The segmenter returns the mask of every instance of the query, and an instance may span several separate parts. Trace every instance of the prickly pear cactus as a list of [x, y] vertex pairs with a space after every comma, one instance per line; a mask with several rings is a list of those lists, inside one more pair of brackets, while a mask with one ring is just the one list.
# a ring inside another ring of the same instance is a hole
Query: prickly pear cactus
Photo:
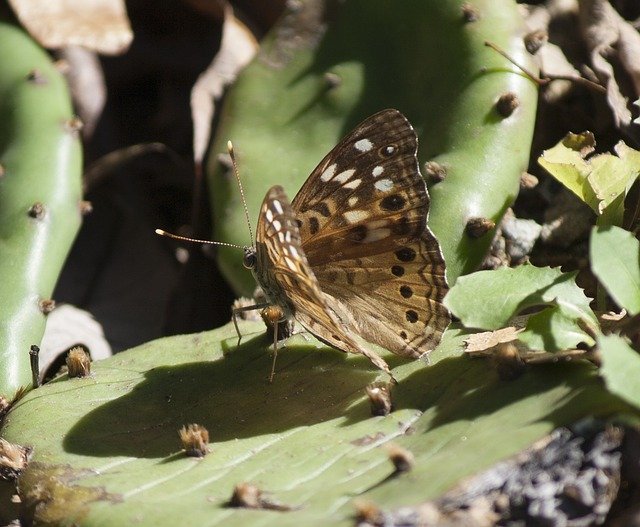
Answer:
[[47, 55], [22, 29], [0, 19], [0, 168], [0, 292], [0, 395], [11, 398], [16, 390], [30, 382], [29, 353], [30, 346], [39, 344], [44, 331], [46, 313], [52, 306], [50, 297], [65, 259], [80, 226], [81, 172], [81, 148], [77, 133], [78, 123], [73, 117], [70, 99], [64, 80]]
[[[364, 359], [331, 350], [305, 335], [294, 336], [279, 353], [274, 383], [267, 383], [271, 362], [262, 323], [242, 323], [243, 344], [236, 349], [237, 337], [231, 324], [212, 332], [161, 339], [93, 364], [91, 377], [70, 380], [66, 374], [21, 398], [6, 418], [2, 433], [4, 439], [34, 448], [32, 460], [18, 481], [21, 501], [19, 514], [25, 525], [134, 525], [159, 527], [181, 525], [354, 525], [354, 499], [364, 497], [385, 508], [419, 504], [444, 492], [459, 480], [525, 448], [554, 428], [589, 415], [607, 415], [627, 407], [605, 389], [592, 364], [574, 363], [532, 369], [515, 382], [505, 382], [484, 362], [459, 355], [464, 335], [455, 330], [449, 331], [427, 367], [422, 361], [402, 362], [387, 354], [399, 383], [391, 392], [395, 410], [387, 416], [374, 416], [364, 391], [367, 384], [383, 376]], [[179, 429], [194, 422], [209, 430], [208, 454], [202, 458], [186, 457], [179, 439]], [[231, 505], [234, 486], [246, 482], [263, 491], [263, 506], [270, 504], [277, 510], [240, 508]], [[396, 472], [386, 447], [392, 442], [415, 456], [414, 469], [406, 473]], [[0, 502], [0, 523], [8, 523], [8, 509]]]
[[[483, 45], [486, 40], [496, 43], [517, 61], [536, 71], [522, 44], [523, 28], [514, 0], [388, 2], [381, 0], [352, 0], [328, 11], [323, 2], [310, 1], [298, 4], [268, 36], [257, 59], [242, 74], [226, 98], [216, 139], [211, 148], [209, 186], [214, 206], [215, 239], [243, 245], [250, 241], [238, 190], [221, 156], [229, 139], [233, 140], [254, 226], [260, 204], [269, 186], [281, 183], [291, 199], [314, 167], [347, 131], [364, 118], [386, 107], [396, 107], [410, 119], [420, 138], [419, 153], [424, 175], [445, 180], [433, 185], [430, 224], [442, 244], [450, 282], [478, 267], [492, 238], [492, 230], [478, 234], [467, 227], [470, 221], [485, 220], [496, 223], [517, 194], [520, 175], [527, 166], [536, 108], [537, 90], [535, 84], [495, 51]], [[252, 277], [240, 267], [238, 251], [220, 250], [219, 264], [239, 292], [250, 293], [253, 288]]]

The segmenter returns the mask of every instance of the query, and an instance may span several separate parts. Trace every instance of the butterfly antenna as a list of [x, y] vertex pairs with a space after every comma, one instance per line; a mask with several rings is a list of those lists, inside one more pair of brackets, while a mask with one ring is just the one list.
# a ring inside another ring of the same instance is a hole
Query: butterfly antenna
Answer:
[[245, 196], [237, 165], [234, 149], [231, 141], [227, 141], [227, 149], [231, 159], [233, 170], [239, 189], [242, 201], [244, 211], [248, 228], [250, 233], [250, 243], [253, 248], [253, 240], [254, 240], [248, 209], [246, 202]]
[[243, 247], [238, 245], [229, 243], [214, 241], [197, 239], [178, 235], [165, 231], [161, 229], [155, 229], [156, 234], [174, 239], [196, 243], [208, 244], [224, 246], [237, 248], [239, 249], [243, 249]]

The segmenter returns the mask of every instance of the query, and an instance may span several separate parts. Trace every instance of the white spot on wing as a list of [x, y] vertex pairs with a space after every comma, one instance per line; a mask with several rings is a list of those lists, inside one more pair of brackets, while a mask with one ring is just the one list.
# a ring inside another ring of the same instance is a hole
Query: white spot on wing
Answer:
[[320, 178], [323, 182], [327, 182], [332, 179], [335, 173], [337, 168], [337, 164], [334, 163], [325, 169], [321, 175]]
[[373, 230], [378, 229], [389, 226], [389, 221], [386, 219], [382, 219], [380, 220], [375, 220], [369, 221], [367, 225], [369, 228]]
[[383, 172], [384, 170], [382, 166], [376, 166], [372, 171], [372, 175], [375, 177], [379, 177]]
[[269, 209], [267, 209], [265, 213], [266, 218], [268, 222], [272, 222], [273, 220], [273, 212]]
[[387, 146], [386, 149], [386, 153], [389, 155], [393, 154], [395, 151], [395, 147], [391, 146]]
[[282, 227], [281, 223], [277, 220], [273, 220], [272, 223], [272, 225], [275, 230], [276, 231], [280, 231]]
[[350, 169], [342, 172], [337, 175], [333, 180], [341, 184], [342, 184], [349, 180], [354, 173], [355, 173], [355, 169]]
[[342, 215], [348, 223], [356, 223], [364, 220], [368, 217], [368, 213], [363, 210], [350, 210], [352, 211], [347, 211]]
[[349, 206], [351, 207], [355, 206], [358, 201], [358, 197], [356, 196], [351, 196], [348, 201]]
[[362, 241], [362, 243], [368, 243], [375, 242], [388, 237], [391, 235], [391, 230], [388, 228], [379, 228], [377, 229], [369, 229], [365, 237]]
[[388, 191], [392, 189], [394, 185], [391, 179], [386, 178], [376, 181], [374, 185], [377, 190], [384, 192]]
[[349, 189], [353, 189], [357, 188], [360, 184], [362, 180], [360, 179], [356, 179], [344, 185], [344, 187]]
[[297, 250], [294, 246], [289, 246], [288, 248], [289, 254], [295, 258], [299, 258], [299, 254]]
[[274, 200], [272, 203], [274, 209], [276, 210], [278, 214], [282, 214], [283, 213], [283, 209], [281, 204], [278, 200]]
[[354, 144], [354, 147], [361, 152], [366, 152], [370, 151], [373, 147], [373, 145], [370, 140], [365, 138], [358, 141]]

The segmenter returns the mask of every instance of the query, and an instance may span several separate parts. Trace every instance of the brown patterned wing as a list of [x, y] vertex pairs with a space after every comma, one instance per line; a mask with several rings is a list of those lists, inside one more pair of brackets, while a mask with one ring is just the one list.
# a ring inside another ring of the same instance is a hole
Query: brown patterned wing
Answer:
[[346, 352], [363, 354], [377, 367], [390, 374], [389, 366], [376, 354], [361, 345], [349, 335], [344, 323], [327, 302], [328, 298], [321, 291], [317, 280], [302, 249], [301, 239], [292, 207], [282, 187], [274, 186], [268, 192], [263, 202], [259, 217], [256, 238], [256, 250], [257, 262], [254, 272], [254, 276], [270, 301], [283, 309], [285, 315], [294, 317], [309, 331], [331, 346]]
[[299, 219], [303, 249], [329, 305], [343, 314], [342, 318], [350, 329], [369, 341], [380, 345], [399, 355], [415, 357], [434, 348], [450, 321], [450, 315], [441, 302], [448, 289], [445, 276], [445, 266], [438, 242], [426, 225], [429, 206], [429, 196], [418, 167], [416, 134], [407, 119], [397, 110], [384, 110], [367, 119], [341, 141], [317, 167], [291, 203]]
[[340, 304], [353, 316], [355, 323], [351, 328], [366, 340], [377, 344], [401, 356], [416, 358], [435, 348], [450, 321], [449, 311], [441, 304], [448, 289], [439, 247], [432, 245], [433, 235], [429, 232], [419, 239], [411, 241], [397, 250], [367, 258], [348, 260], [314, 269], [323, 292], [331, 305]]

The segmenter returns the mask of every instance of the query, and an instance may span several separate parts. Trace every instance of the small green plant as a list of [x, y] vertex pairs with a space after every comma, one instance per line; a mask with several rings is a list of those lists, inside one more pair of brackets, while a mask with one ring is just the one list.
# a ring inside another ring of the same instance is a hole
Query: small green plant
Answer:
[[537, 310], [528, 316], [525, 328], [517, 334], [517, 339], [530, 350], [541, 353], [565, 352], [575, 347], [585, 349], [584, 356], [602, 365], [599, 371], [610, 391], [636, 407], [640, 406], [640, 357], [637, 350], [640, 306], [640, 244], [632, 234], [616, 226], [598, 226], [593, 228], [590, 241], [590, 258], [592, 271], [613, 300], [628, 315], [605, 328], [590, 306], [590, 300], [575, 283], [575, 273], [563, 273], [558, 269], [542, 268], [526, 265], [512, 269], [505, 268], [494, 271], [483, 271], [460, 278], [444, 301], [447, 306], [467, 329], [495, 330], [509, 325], [515, 316]]
[[596, 215], [596, 224], [622, 226], [623, 220], [625, 198], [640, 174], [640, 152], [631, 148], [621, 141], [614, 148], [615, 154], [607, 153], [589, 156], [594, 151], [596, 143], [593, 134], [589, 132], [578, 134], [569, 133], [557, 144], [543, 153], [537, 161], [543, 168], [591, 208]]

